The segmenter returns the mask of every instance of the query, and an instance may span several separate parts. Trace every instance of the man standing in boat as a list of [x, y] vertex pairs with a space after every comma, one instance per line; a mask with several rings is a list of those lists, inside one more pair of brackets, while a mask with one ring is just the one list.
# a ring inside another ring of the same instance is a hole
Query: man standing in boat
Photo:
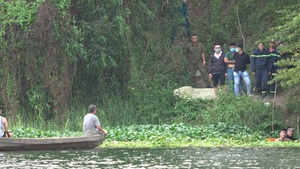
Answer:
[[0, 106], [0, 137], [12, 137], [13, 135], [13, 134], [8, 132], [8, 124], [7, 119], [2, 116], [3, 107]]
[[96, 115], [96, 106], [94, 105], [90, 105], [88, 108], [88, 112], [89, 112], [86, 116], [85, 114], [83, 125], [83, 132], [84, 132], [86, 136], [98, 135], [102, 135], [106, 136], [107, 132], [108, 131], [102, 128], [99, 120], [97, 116]]

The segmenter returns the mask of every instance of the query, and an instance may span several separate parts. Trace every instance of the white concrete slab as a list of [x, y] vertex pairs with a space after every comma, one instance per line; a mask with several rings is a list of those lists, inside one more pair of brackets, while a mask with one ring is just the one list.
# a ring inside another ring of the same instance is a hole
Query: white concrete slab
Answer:
[[190, 86], [184, 86], [180, 88], [174, 90], [174, 96], [178, 96], [184, 98], [190, 98], [194, 99], [196, 98], [211, 99], [216, 98], [213, 88], [194, 88]]

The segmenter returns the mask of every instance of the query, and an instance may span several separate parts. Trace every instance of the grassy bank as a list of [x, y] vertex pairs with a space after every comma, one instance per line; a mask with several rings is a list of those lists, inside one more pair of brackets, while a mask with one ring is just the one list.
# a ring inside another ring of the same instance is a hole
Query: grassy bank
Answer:
[[[192, 84], [188, 62], [182, 51], [190, 39], [186, 34], [185, 19], [181, 12], [181, 1], [142, 0], [137, 2], [131, 1], [106, 1], [102, 3], [94, 0], [86, 2], [81, 0], [74, 4], [67, 1], [49, 1], [45, 2], [38, 0], [27, 3], [23, 0], [15, 0], [14, 3], [3, 1], [1, 29], [0, 37], [1, 49], [0, 91], [1, 96], [0, 103], [6, 107], [8, 117], [11, 124], [43, 128], [79, 130], [88, 105], [92, 103], [104, 110], [98, 113], [104, 126], [142, 124], [169, 124], [174, 122], [179, 123], [207, 124], [231, 120], [231, 124], [247, 123], [251, 126], [269, 127], [270, 116], [262, 104], [256, 106], [252, 101], [240, 100], [235, 103], [235, 99], [224, 101], [220, 100], [212, 103], [201, 101], [201, 108], [195, 103], [175, 100], [173, 96], [173, 89]], [[229, 43], [233, 41], [240, 42], [245, 39], [244, 49], [247, 53], [251, 53], [256, 46], [256, 41], [267, 36], [268, 29], [272, 26], [281, 25], [280, 16], [286, 14], [274, 12], [282, 9], [282, 6], [295, 5], [292, 1], [279, 2], [272, 0], [265, 2], [258, 2], [254, 0], [242, 1], [202, 0], [188, 3], [188, 12], [191, 23], [191, 33], [197, 33], [206, 50], [206, 59], [208, 60], [214, 43], [221, 43], [225, 53]], [[50, 15], [44, 9], [53, 9]], [[174, 43], [170, 43], [170, 38], [174, 38]], [[274, 120], [282, 120], [276, 116]]]
[[[142, 125], [151, 124], [156, 124], [160, 125], [169, 124], [178, 124], [182, 123], [192, 125], [203, 125], [207, 126], [211, 125], [215, 125], [219, 123], [225, 123], [229, 125], [242, 125], [258, 131], [268, 131], [274, 126], [276, 130], [286, 127], [283, 123], [283, 120], [281, 114], [282, 109], [279, 106], [273, 109], [270, 103], [266, 106], [265, 101], [260, 99], [254, 99], [253, 97], [243, 96], [238, 98], [231, 92], [220, 92], [218, 98], [213, 100], [201, 99], [180, 99], [182, 98], [172, 96], [172, 90], [168, 88], [167, 100], [163, 101], [158, 101], [162, 104], [155, 108], [149, 105], [146, 101], [151, 101], [151, 98], [145, 98], [143, 107], [147, 107], [147, 111], [140, 109], [142, 113], [134, 114], [134, 111], [127, 111], [126, 108], [134, 106], [129, 104], [135, 104], [129, 100], [124, 102], [117, 100], [111, 102], [107, 101], [108, 104], [100, 104], [97, 113], [101, 123], [104, 128], [110, 127], [115, 128], [119, 126], [132, 126], [138, 124]], [[10, 125], [11, 127], [34, 128], [44, 130], [52, 129], [50, 130], [58, 130], [81, 131], [82, 129], [83, 117], [87, 114], [86, 106], [77, 106], [81, 108], [73, 108], [64, 118], [63, 122], [60, 126], [53, 120], [47, 119], [41, 115], [35, 116], [27, 114], [21, 115], [13, 119], [9, 119]], [[121, 103], [124, 104], [123, 111], [122, 109]], [[169, 105], [165, 108], [163, 104]], [[135, 106], [138, 110], [141, 107]], [[119, 112], [118, 114], [111, 112]]]
[[[244, 126], [234, 125], [230, 125], [223, 123], [219, 123], [215, 125], [199, 126], [194, 126], [182, 124], [146, 125], [134, 125], [125, 127], [121, 126], [107, 129], [109, 133], [104, 143], [104, 144], [99, 147], [125, 147], [130, 148], [153, 147], [180, 147], [193, 146], [216, 147], [261, 147], [284, 146], [291, 146], [300, 147], [300, 143], [290, 142], [272, 142], [266, 141], [266, 138], [271, 137], [277, 137], [279, 136], [278, 132], [272, 132], [256, 131]], [[25, 129], [15, 128], [13, 130], [15, 137], [39, 138], [46, 137], [60, 137], [83, 136], [83, 132], [61, 131], [51, 131], [37, 130], [30, 128]]]

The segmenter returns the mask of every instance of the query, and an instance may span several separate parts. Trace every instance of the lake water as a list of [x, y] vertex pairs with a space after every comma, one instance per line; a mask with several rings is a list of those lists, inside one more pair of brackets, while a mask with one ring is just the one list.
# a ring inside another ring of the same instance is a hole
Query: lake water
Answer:
[[145, 149], [103, 148], [88, 150], [49, 151], [37, 151], [15, 152], [0, 152], [0, 168], [99, 168], [103, 169], [128, 168], [155, 168], [185, 169], [194, 168], [192, 169], [201, 168], [233, 168], [231, 169], [244, 168], [254, 169], [263, 168], [280, 168], [284, 169], [291, 168], [300, 168], [300, 148], [210, 148], [192, 147], [190, 148], [149, 148]]

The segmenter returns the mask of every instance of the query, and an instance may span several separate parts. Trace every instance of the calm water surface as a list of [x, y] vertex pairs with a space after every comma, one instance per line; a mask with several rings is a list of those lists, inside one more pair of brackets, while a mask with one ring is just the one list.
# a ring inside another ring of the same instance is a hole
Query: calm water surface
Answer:
[[300, 168], [300, 148], [205, 148], [194, 147], [190, 148], [178, 148], [174, 149], [166, 148], [129, 149], [113, 148], [104, 148], [89, 150], [50, 151], [38, 151], [16, 152], [0, 152], [0, 168], [99, 168], [103, 169], [128, 168], [168, 168], [172, 169], [199, 168], [230, 168], [234, 169], [241, 168], [281, 168], [285, 169], [290, 168]]

